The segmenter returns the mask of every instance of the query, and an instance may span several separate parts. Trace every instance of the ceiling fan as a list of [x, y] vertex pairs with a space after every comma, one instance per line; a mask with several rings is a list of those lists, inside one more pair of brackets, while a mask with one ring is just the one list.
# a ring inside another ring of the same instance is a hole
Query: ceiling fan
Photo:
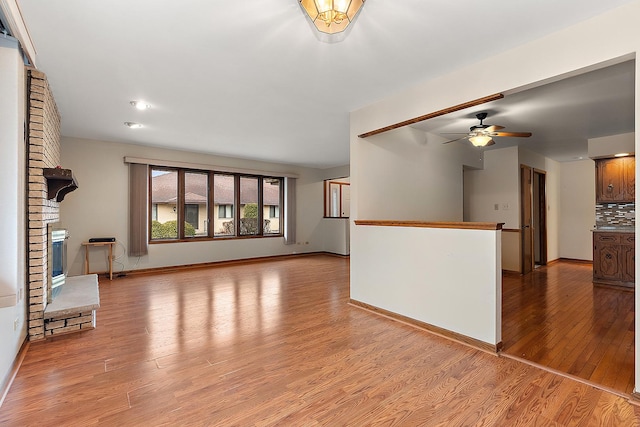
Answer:
[[492, 137], [529, 137], [533, 134], [530, 132], [501, 132], [500, 130], [505, 128], [503, 126], [495, 125], [488, 125], [483, 123], [488, 114], [485, 112], [475, 114], [480, 123], [481, 124], [470, 127], [470, 132], [465, 134], [463, 137], [442, 143], [445, 144], [468, 138], [473, 145], [477, 147], [481, 147], [490, 146], [496, 144]]

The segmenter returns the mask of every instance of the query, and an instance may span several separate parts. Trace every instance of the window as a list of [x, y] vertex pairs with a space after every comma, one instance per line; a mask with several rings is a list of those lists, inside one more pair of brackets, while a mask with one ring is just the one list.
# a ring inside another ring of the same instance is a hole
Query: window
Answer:
[[214, 201], [214, 206], [218, 206], [217, 215], [214, 220], [214, 236], [235, 236], [234, 220], [235, 190], [235, 177], [231, 175], [214, 174], [214, 189], [213, 193]]
[[264, 230], [264, 234], [280, 234], [282, 229], [282, 224], [280, 216], [280, 212], [282, 189], [282, 180], [274, 178], [264, 178], [262, 195], [263, 193], [264, 217], [263, 224]]
[[328, 180], [324, 181], [325, 193], [324, 199], [325, 203], [325, 218], [348, 218], [350, 215], [350, 187], [349, 178], [343, 178], [341, 179]]
[[194, 229], [194, 236], [195, 234], [195, 230], [197, 230], [199, 226], [199, 205], [195, 204], [185, 204], [185, 218], [186, 222], [190, 224]]
[[208, 233], [208, 173], [196, 172], [184, 172], [184, 196], [185, 210], [184, 208], [185, 228], [184, 233], [185, 237], [206, 237]]
[[283, 201], [283, 178], [188, 170], [178, 168], [150, 167], [150, 181], [151, 207], [149, 215], [151, 222], [150, 241], [166, 241], [202, 238], [256, 237], [282, 235], [283, 218], [280, 214]]
[[174, 239], [178, 239], [177, 214], [178, 180], [178, 172], [173, 170], [150, 168], [150, 172], [152, 177], [151, 200], [152, 207], [151, 212], [155, 212], [155, 218], [151, 222], [151, 240]]
[[254, 235], [260, 233], [261, 214], [258, 208], [259, 204], [258, 195], [258, 179], [251, 177], [240, 177], [240, 235]]
[[218, 208], [218, 217], [221, 218], [225, 219], [229, 218], [233, 218], [233, 205], [219, 205]]

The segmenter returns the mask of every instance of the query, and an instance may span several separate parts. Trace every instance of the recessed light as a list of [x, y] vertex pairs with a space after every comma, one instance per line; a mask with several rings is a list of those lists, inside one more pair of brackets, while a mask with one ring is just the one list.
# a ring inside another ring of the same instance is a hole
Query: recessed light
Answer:
[[622, 157], [629, 156], [629, 153], [624, 152], [622, 153], [618, 153], [613, 156], [617, 157]]
[[124, 122], [124, 124], [128, 127], [133, 129], [142, 128], [143, 126], [143, 125], [139, 123], [129, 122]]
[[151, 106], [144, 101], [141, 100], [137, 101], [130, 101], [130, 105], [134, 107], [139, 110], [145, 110], [151, 108], [149, 107]]

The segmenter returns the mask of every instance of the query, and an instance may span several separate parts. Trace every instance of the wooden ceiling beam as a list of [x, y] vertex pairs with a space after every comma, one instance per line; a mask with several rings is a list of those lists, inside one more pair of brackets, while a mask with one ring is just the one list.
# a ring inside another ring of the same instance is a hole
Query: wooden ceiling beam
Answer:
[[472, 107], [503, 98], [504, 94], [498, 93], [450, 107], [434, 112], [411, 119], [397, 123], [381, 128], [358, 135], [359, 138], [365, 138], [409, 125], [457, 111]]

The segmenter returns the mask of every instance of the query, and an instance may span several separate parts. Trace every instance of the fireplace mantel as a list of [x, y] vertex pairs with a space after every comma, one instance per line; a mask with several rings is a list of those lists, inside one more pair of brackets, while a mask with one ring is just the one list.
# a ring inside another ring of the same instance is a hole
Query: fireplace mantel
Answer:
[[61, 202], [64, 198], [66, 194], [78, 188], [77, 182], [70, 169], [63, 169], [58, 167], [56, 168], [43, 168], [43, 175], [47, 180], [48, 199], [54, 199], [58, 202]]

